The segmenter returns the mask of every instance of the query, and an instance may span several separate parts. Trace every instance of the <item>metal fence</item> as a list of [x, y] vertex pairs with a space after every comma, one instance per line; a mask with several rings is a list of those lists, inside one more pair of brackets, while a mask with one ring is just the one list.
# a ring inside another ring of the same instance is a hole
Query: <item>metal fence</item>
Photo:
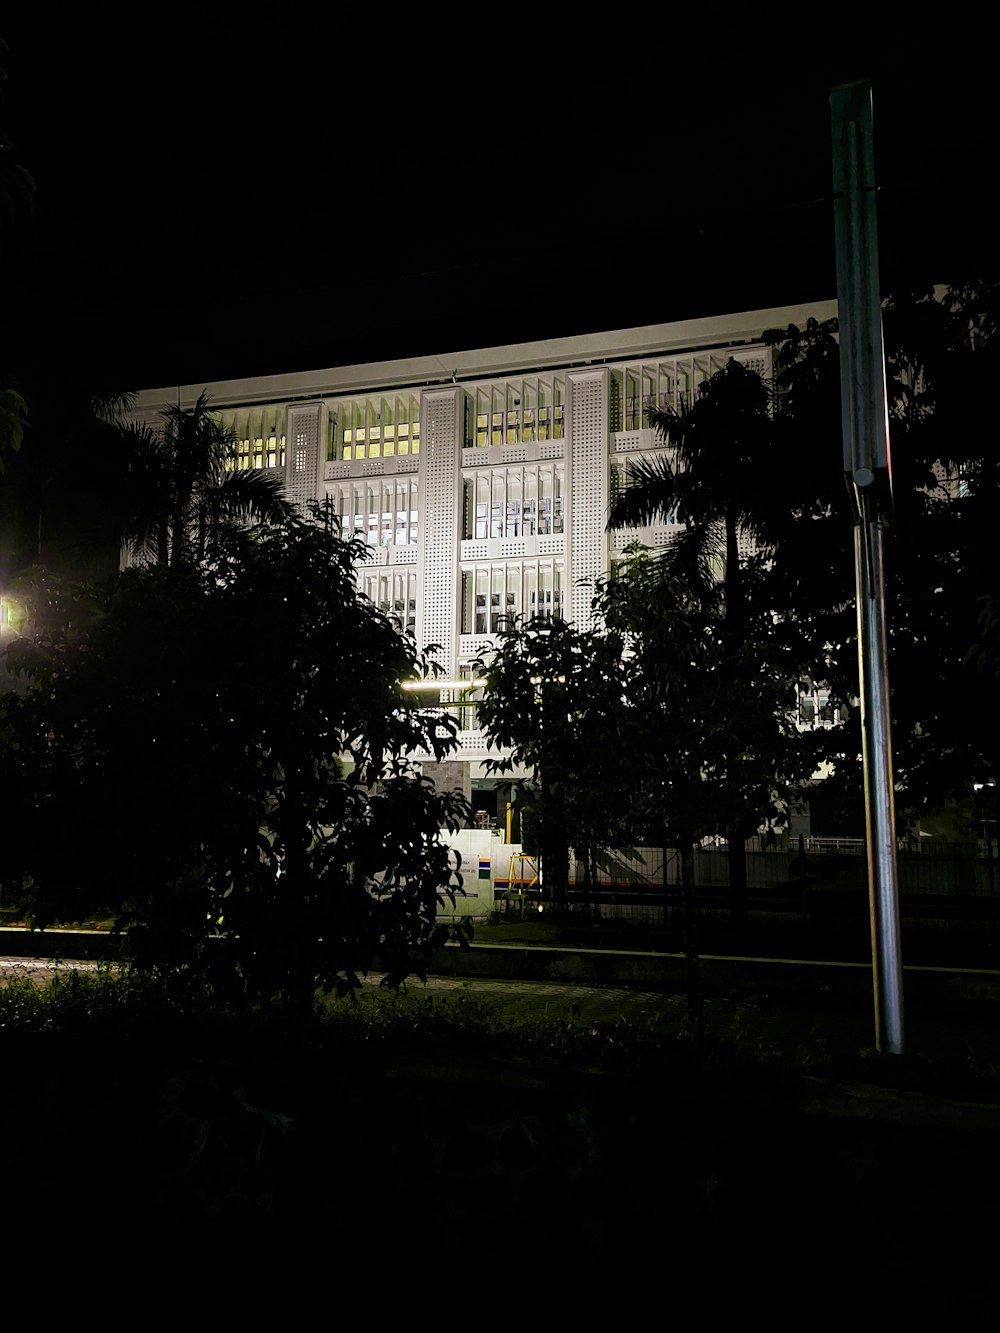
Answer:
[[[868, 875], [864, 845], [858, 840], [801, 839], [788, 844], [768, 846], [758, 839], [748, 839], [745, 852], [747, 888], [745, 907], [748, 912], [789, 918], [843, 918], [868, 915]], [[928, 841], [898, 850], [898, 876], [901, 916], [929, 921], [997, 921], [1000, 881], [996, 843], [932, 843]], [[674, 849], [644, 848], [603, 853], [592, 884], [586, 886], [583, 865], [570, 858], [570, 902], [586, 907], [604, 918], [653, 925], [665, 924], [680, 903], [680, 854]], [[694, 864], [699, 908], [705, 911], [728, 911], [735, 905], [730, 891], [728, 847], [720, 843], [696, 849]], [[496, 880], [497, 901], [501, 905], [509, 887], [505, 879]], [[527, 898], [539, 892], [537, 884], [527, 888]]]

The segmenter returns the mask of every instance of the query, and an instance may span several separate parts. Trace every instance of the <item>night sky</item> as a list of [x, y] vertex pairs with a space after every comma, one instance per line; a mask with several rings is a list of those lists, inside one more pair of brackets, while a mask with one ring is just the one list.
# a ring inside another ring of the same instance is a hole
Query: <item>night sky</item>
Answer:
[[995, 188], [1000, 162], [992, 74], [974, 53], [987, 37], [856, 39], [840, 11], [836, 28], [765, 33], [760, 9], [738, 29], [702, 9], [700, 21], [594, 11], [576, 23], [510, 10], [491, 36], [467, 16], [442, 40], [445, 10], [422, 22], [368, 6], [365, 19], [323, 19], [301, 6], [146, 6], [127, 21], [117, 7], [72, 5], [0, 26], [10, 47], [4, 127], [38, 182], [38, 205], [30, 234], [13, 256], [9, 300], [34, 355], [91, 364], [101, 378], [136, 387], [444, 351], [834, 296], [829, 90], [835, 83], [870, 76], [874, 90], [883, 287], [956, 280], [995, 264]]

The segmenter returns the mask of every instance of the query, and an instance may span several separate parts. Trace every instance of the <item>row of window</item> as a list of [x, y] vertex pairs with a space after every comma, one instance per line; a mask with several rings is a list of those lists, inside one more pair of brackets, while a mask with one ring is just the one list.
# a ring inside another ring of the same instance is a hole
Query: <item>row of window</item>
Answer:
[[503, 565], [483, 566], [464, 569], [461, 576], [460, 630], [464, 634], [497, 634], [500, 630], [504, 619], [510, 617], [525, 618], [560, 619], [564, 618], [564, 566], [562, 560], [541, 559]]
[[801, 682], [798, 689], [797, 721], [800, 726], [811, 728], [838, 725], [843, 719], [843, 710], [833, 704], [828, 688], [815, 686], [810, 682]]
[[[564, 439], [566, 380], [555, 375], [508, 380], [469, 387], [465, 394], [464, 446], [480, 448]], [[350, 400], [329, 400], [326, 459], [350, 461], [416, 455], [420, 452], [420, 392], [404, 390]], [[721, 354], [610, 368], [610, 429], [614, 432], [649, 428], [651, 410], [678, 406], [691, 398], [694, 386], [724, 360]], [[257, 407], [223, 410], [217, 415], [237, 438], [237, 468], [284, 467], [284, 404], [272, 404]]]
[[564, 466], [561, 462], [480, 470], [463, 480], [463, 539], [518, 538], [561, 534], [564, 530]]
[[465, 398], [464, 447], [480, 447], [522, 444], [563, 438], [565, 425], [565, 381], [561, 376], [548, 377], [532, 377], [481, 385], [468, 390]]
[[339, 400], [329, 405], [327, 451], [327, 461], [349, 461], [418, 455], [420, 451], [420, 394], [404, 391], [399, 393], [353, 400]]
[[655, 410], [665, 410], [673, 404], [672, 395], [664, 394], [659, 398], [651, 395], [633, 396], [616, 402], [613, 396], [609, 427], [612, 432], [647, 429], [651, 427], [651, 412]]
[[678, 408], [690, 400], [696, 384], [711, 373], [711, 359], [680, 358], [675, 360], [611, 368], [610, 377], [609, 428], [612, 432], [650, 429], [650, 411]]
[[564, 439], [564, 407], [560, 404], [533, 408], [516, 406], [507, 410], [488, 413], [477, 413], [474, 438], [471, 429], [467, 427], [464, 447], [486, 447], [492, 445], [513, 445], [538, 441]]
[[420, 430], [419, 421], [413, 424], [403, 423], [397, 425], [345, 428], [342, 432], [340, 454], [335, 456], [345, 461], [416, 455], [420, 452]]
[[359, 537], [372, 546], [413, 546], [417, 544], [419, 528], [417, 501], [418, 483], [415, 477], [360, 479], [334, 487], [329, 494], [334, 513], [340, 517], [343, 534], [347, 537]]
[[400, 631], [415, 632], [416, 604], [416, 575], [415, 571], [396, 570], [365, 573], [362, 577], [363, 592], [383, 613], [389, 617]]
[[237, 438], [234, 467], [238, 470], [244, 470], [264, 468], [284, 468], [285, 460], [285, 435], [271, 435], [267, 437]]

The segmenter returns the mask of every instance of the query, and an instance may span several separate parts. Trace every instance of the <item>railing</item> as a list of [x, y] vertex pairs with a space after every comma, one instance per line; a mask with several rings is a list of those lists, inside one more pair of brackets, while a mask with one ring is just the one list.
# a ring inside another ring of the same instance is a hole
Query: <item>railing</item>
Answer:
[[[748, 914], [809, 921], [860, 920], [869, 914], [867, 861], [859, 839], [803, 839], [801, 851], [797, 844], [767, 847], [755, 839], [748, 840], [746, 853], [747, 895], [741, 906]], [[897, 857], [901, 917], [905, 922], [1000, 929], [1000, 878], [996, 842], [967, 844], [925, 843], [917, 850], [900, 850]], [[588, 905], [605, 917], [652, 925], [663, 924], [680, 905], [681, 859], [676, 849], [640, 848], [632, 856], [622, 852], [604, 853], [589, 892]], [[730, 893], [728, 848], [723, 845], [697, 848], [694, 863], [699, 909], [704, 912], [729, 912], [735, 905]], [[569, 880], [572, 901], [580, 902], [585, 878], [583, 865], [571, 858]], [[500, 899], [507, 887], [501, 876], [495, 885]]]

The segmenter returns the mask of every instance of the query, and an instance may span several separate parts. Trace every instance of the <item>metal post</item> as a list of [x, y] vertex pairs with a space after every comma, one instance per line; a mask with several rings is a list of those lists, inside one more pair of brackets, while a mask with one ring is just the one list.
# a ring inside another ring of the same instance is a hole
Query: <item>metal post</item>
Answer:
[[904, 1049], [903, 1001], [883, 562], [883, 531], [892, 516], [891, 476], [877, 255], [871, 90], [866, 81], [834, 88], [831, 95], [845, 477], [855, 508], [855, 562], [864, 764], [876, 1038], [876, 1048], [900, 1055]]

